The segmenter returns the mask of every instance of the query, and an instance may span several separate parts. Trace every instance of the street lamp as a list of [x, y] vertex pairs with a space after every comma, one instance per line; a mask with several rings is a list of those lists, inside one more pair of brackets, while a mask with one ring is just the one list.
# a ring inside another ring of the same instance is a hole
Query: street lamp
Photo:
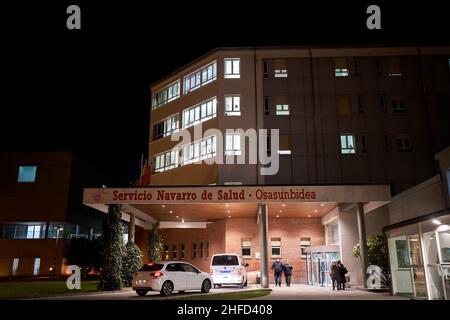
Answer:
[[56, 280], [55, 279], [55, 274], [57, 262], [58, 243], [59, 236], [59, 232], [63, 230], [63, 227], [59, 226], [53, 228], [57, 231], [56, 234], [55, 251], [54, 259], [53, 263], [52, 272], [52, 281]]

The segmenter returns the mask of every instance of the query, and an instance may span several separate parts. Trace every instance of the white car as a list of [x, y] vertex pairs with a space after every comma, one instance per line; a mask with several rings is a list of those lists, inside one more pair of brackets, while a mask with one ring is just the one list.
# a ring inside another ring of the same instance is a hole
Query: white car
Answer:
[[145, 263], [141, 270], [134, 275], [132, 283], [134, 289], [139, 296], [145, 296], [150, 291], [159, 291], [164, 296], [170, 296], [174, 291], [183, 292], [187, 290], [200, 290], [205, 293], [209, 292], [213, 283], [211, 276], [205, 272], [201, 271], [189, 263], [177, 261], [164, 261], [164, 262]]
[[214, 287], [224, 285], [237, 285], [242, 288], [247, 286], [247, 275], [246, 268], [248, 265], [239, 254], [233, 254], [226, 253], [222, 254], [216, 254], [212, 256], [210, 269], [210, 273], [213, 279]]

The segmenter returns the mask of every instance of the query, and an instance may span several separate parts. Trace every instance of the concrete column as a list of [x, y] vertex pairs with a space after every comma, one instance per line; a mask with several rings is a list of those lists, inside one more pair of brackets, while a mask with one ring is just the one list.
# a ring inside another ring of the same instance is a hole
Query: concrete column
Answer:
[[134, 243], [135, 241], [135, 214], [133, 213], [129, 213], [130, 217], [130, 219], [128, 227], [128, 241]]
[[260, 253], [260, 269], [261, 285], [264, 289], [269, 287], [269, 258], [268, 252], [269, 254], [268, 243], [268, 205], [260, 203], [258, 207], [258, 217], [259, 231]]
[[362, 267], [363, 278], [363, 282], [365, 289], [367, 286], [367, 273], [366, 273], [368, 265], [367, 245], [367, 241], [365, 221], [365, 215], [364, 210], [363, 203], [358, 203], [357, 206], [357, 216], [358, 228], [360, 248], [360, 252]]

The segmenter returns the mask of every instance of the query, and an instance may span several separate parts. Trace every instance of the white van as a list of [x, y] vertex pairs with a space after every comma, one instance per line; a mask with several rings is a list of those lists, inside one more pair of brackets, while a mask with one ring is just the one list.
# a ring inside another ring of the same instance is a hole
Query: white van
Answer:
[[214, 287], [225, 285], [237, 285], [241, 288], [247, 286], [247, 275], [246, 268], [249, 265], [245, 263], [242, 257], [239, 254], [225, 253], [223, 254], [214, 254], [211, 259], [210, 274], [213, 279]]

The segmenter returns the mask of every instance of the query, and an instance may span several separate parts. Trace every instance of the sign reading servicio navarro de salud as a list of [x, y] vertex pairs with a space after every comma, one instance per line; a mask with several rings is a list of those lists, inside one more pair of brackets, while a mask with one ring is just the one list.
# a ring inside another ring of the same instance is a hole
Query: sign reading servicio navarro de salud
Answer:
[[383, 185], [365, 185], [361, 186], [219, 186], [197, 187], [157, 187], [135, 188], [88, 188], [84, 190], [83, 204], [154, 204], [177, 203], [209, 203], [232, 202], [317, 202], [364, 201], [384, 201], [389, 200], [390, 196], [388, 187]]

